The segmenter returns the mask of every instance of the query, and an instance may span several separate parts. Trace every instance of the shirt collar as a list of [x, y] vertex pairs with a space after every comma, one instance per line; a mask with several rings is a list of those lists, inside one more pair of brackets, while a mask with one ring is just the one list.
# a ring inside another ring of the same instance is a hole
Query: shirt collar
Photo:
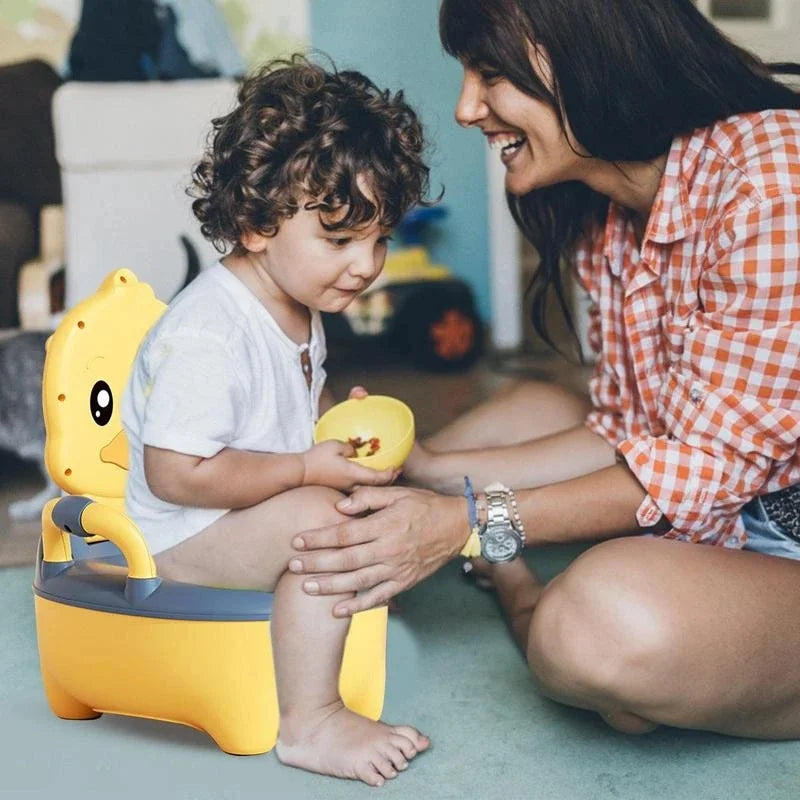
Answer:
[[623, 256], [627, 233], [627, 215], [624, 208], [611, 201], [608, 208], [605, 226], [604, 254], [611, 271], [615, 276], [619, 277], [622, 271]]
[[653, 204], [644, 239], [660, 244], [677, 242], [687, 237], [695, 229], [695, 220], [689, 199], [688, 187], [692, 185], [706, 138], [705, 131], [696, 134], [674, 138], [670, 149], [662, 178]]
[[[644, 236], [643, 247], [648, 242], [667, 244], [682, 240], [694, 231], [696, 223], [689, 199], [688, 187], [692, 184], [705, 140], [705, 135], [694, 134], [687, 137], [675, 137], [670, 148], [662, 177], [653, 204]], [[604, 253], [613, 271], [618, 275], [621, 268], [625, 243], [628, 232], [629, 214], [627, 210], [612, 201], [609, 206], [605, 229]]]

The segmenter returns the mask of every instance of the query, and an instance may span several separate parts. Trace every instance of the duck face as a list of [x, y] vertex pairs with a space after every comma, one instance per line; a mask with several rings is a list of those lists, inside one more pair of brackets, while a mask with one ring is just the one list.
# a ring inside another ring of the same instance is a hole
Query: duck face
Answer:
[[121, 421], [121, 402], [137, 349], [145, 333], [160, 316], [166, 306], [155, 298], [149, 285], [139, 282], [130, 270], [117, 270], [106, 277], [97, 293], [79, 304], [67, 314], [52, 337], [48, 340], [43, 383], [43, 404], [47, 436], [45, 454], [47, 468], [54, 481], [69, 494], [108, 498], [123, 498], [127, 476], [127, 444]]

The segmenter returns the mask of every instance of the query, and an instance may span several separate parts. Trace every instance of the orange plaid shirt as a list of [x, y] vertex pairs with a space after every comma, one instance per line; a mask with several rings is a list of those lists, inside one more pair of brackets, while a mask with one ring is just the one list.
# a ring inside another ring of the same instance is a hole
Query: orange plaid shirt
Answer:
[[594, 408], [585, 424], [616, 447], [648, 494], [636, 514], [639, 525], [651, 526], [664, 514], [673, 526], [667, 537], [739, 548], [747, 541], [739, 510], [750, 499], [800, 481], [800, 111], [767, 111], [736, 116], [674, 140], [640, 248], [628, 211], [612, 202], [604, 228], [599, 225], [576, 252], [578, 276], [593, 300], [588, 338], [597, 358], [590, 388]]

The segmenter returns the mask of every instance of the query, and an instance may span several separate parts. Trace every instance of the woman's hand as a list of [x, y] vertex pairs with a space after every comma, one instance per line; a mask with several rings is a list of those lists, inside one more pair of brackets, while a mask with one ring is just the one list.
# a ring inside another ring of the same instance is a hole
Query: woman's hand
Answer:
[[351, 444], [335, 440], [326, 440], [313, 446], [308, 450], [300, 454], [303, 464], [303, 476], [302, 485], [317, 485], [330, 487], [344, 491], [350, 491], [359, 485], [386, 485], [392, 483], [400, 472], [389, 468], [381, 472], [348, 460], [356, 455], [356, 451]]
[[401, 487], [381, 488], [362, 487], [336, 505], [339, 511], [353, 517], [374, 510], [370, 515], [345, 521], [337, 525], [305, 532], [292, 539], [294, 548], [302, 552], [291, 560], [289, 567], [292, 572], [309, 574], [303, 589], [309, 594], [336, 594], [348, 592], [362, 593], [333, 607], [335, 616], [345, 616], [386, 603], [392, 597], [416, 584], [437, 570], [460, 551], [469, 534], [466, 500], [462, 497], [448, 497], [424, 490]]

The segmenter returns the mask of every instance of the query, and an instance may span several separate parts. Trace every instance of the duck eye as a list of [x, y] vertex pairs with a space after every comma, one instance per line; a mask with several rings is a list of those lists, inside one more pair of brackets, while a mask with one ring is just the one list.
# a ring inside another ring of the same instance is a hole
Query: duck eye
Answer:
[[113, 398], [111, 390], [107, 383], [101, 380], [96, 382], [92, 389], [90, 397], [90, 406], [92, 418], [95, 423], [100, 426], [105, 426], [109, 421], [112, 415], [113, 407]]

